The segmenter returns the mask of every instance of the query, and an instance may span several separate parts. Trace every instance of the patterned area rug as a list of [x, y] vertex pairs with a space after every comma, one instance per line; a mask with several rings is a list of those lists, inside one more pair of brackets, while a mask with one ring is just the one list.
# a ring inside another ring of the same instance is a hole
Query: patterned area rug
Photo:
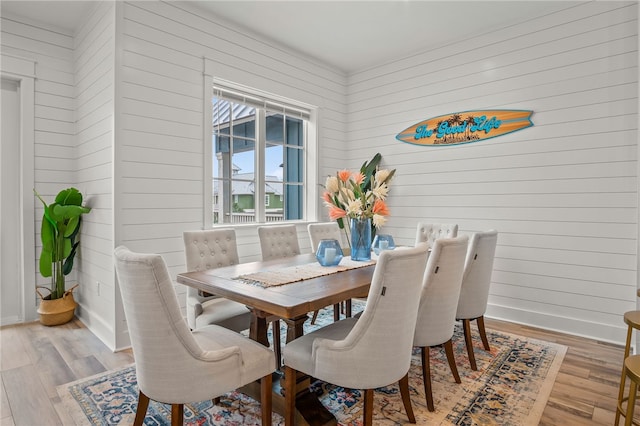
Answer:
[[[537, 425], [544, 409], [566, 351], [565, 346], [487, 330], [491, 351], [484, 351], [478, 335], [474, 333], [474, 342], [478, 371], [470, 370], [461, 328], [457, 327], [454, 339], [454, 351], [462, 384], [455, 384], [442, 348], [431, 348], [431, 363], [435, 412], [429, 412], [426, 407], [419, 351], [415, 350], [409, 375], [412, 404], [418, 425]], [[78, 425], [127, 425], [133, 423], [138, 395], [134, 365], [120, 370], [109, 372], [58, 387], [58, 393]], [[209, 401], [185, 405], [185, 425], [260, 425], [259, 403], [236, 391], [224, 396], [217, 407]], [[322, 402], [336, 417], [340, 425], [360, 426], [362, 422], [362, 391], [340, 388], [317, 380], [311, 387]], [[374, 425], [401, 425], [409, 424], [396, 385], [375, 390]], [[151, 401], [144, 425], [170, 425], [170, 406]], [[322, 311], [315, 326], [305, 323], [305, 331], [310, 331], [332, 321], [332, 308]], [[282, 417], [273, 413], [273, 425], [284, 424]], [[359, 310], [354, 302], [354, 313]]]

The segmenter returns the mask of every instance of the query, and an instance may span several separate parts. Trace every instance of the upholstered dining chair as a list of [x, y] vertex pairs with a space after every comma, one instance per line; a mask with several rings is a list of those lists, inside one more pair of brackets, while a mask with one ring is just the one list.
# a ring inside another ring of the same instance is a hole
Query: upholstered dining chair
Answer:
[[160, 255], [135, 253], [123, 246], [115, 248], [115, 267], [134, 356], [139, 393], [134, 425], [142, 425], [150, 399], [172, 405], [171, 418], [172, 425], [183, 425], [184, 404], [212, 399], [259, 379], [261, 380], [261, 403], [262, 425], [271, 425], [272, 391], [272, 373], [275, 369], [274, 355], [271, 350], [233, 331], [214, 325], [190, 331], [181, 313], [172, 281], [165, 263]]
[[403, 401], [409, 420], [415, 423], [409, 395], [408, 375], [411, 359], [411, 351], [423, 274], [427, 257], [426, 244], [411, 248], [382, 252], [376, 264], [365, 309], [359, 319], [349, 318], [335, 322], [289, 342], [283, 349], [285, 369], [285, 425], [294, 425], [295, 419], [296, 375], [300, 372], [330, 383], [347, 388], [364, 389], [364, 425], [372, 425], [373, 401], [374, 389], [394, 383], [398, 381]]
[[440, 345], [444, 346], [449, 365], [456, 383], [461, 383], [454, 357], [452, 341], [455, 325], [455, 316], [461, 287], [464, 263], [468, 241], [467, 235], [461, 237], [436, 239], [429, 257], [424, 275], [413, 345], [421, 348], [423, 379], [424, 387], [428, 410], [435, 411], [431, 383], [429, 348]]
[[[235, 231], [233, 229], [217, 228], [215, 229], [187, 231], [183, 232], [187, 272], [199, 271], [238, 264], [239, 260]], [[186, 310], [189, 327], [193, 330], [209, 325], [219, 325], [238, 332], [249, 329], [252, 315], [245, 305], [222, 297], [214, 296], [202, 296], [196, 288], [187, 287], [187, 297]], [[280, 323], [277, 317], [271, 318], [273, 335], [273, 349], [275, 353], [278, 369], [280, 366], [281, 353], [280, 332]]]
[[[337, 222], [327, 222], [325, 223], [310, 223], [307, 228], [311, 245], [311, 249], [312, 253], [315, 253], [321, 240], [324, 239], [336, 239], [342, 248], [342, 240], [339, 226], [338, 226]], [[340, 313], [341, 307], [340, 303], [333, 306], [334, 310], [334, 318], [338, 318]], [[311, 324], [315, 324], [319, 311], [315, 310], [311, 320]]]
[[[199, 271], [238, 264], [239, 260], [235, 233], [234, 229], [217, 229], [186, 231], [183, 234], [187, 271]], [[245, 305], [217, 296], [202, 296], [197, 288], [187, 287], [186, 313], [189, 327], [194, 330], [201, 327], [214, 324], [223, 326], [238, 332], [249, 328], [251, 317], [251, 313]]]
[[343, 244], [339, 226], [338, 226], [337, 222], [326, 222], [324, 223], [313, 223], [309, 224], [307, 228], [311, 245], [311, 250], [314, 254], [318, 248], [319, 242], [323, 239], [334, 239], [338, 241], [342, 247]]
[[293, 256], [301, 254], [298, 239], [296, 226], [293, 224], [289, 225], [276, 225], [258, 226], [258, 232], [261, 249], [262, 259], [265, 260], [279, 259]]
[[477, 366], [474, 353], [471, 332], [470, 322], [476, 320], [479, 333], [485, 350], [490, 351], [490, 346], [486, 334], [484, 323], [484, 315], [486, 311], [490, 286], [498, 234], [496, 229], [472, 234], [466, 256], [460, 295], [457, 308], [456, 319], [462, 320], [466, 346], [470, 363], [472, 370], [477, 370]]
[[449, 224], [429, 223], [419, 222], [417, 226], [415, 245], [424, 242], [428, 244], [429, 248], [433, 247], [435, 240], [441, 238], [453, 238], [457, 237], [458, 229], [458, 224]]

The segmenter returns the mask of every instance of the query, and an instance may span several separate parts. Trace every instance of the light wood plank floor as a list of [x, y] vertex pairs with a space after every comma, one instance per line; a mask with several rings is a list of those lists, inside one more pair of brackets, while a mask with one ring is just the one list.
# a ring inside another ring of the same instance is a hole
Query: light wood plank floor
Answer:
[[[2, 380], [0, 390], [0, 426], [72, 425], [56, 392], [57, 386], [102, 372], [131, 364], [134, 359], [130, 350], [113, 353], [79, 321], [75, 319], [66, 325], [55, 327], [47, 327], [34, 323], [0, 328], [0, 367]], [[487, 328], [558, 343], [569, 347], [541, 421], [540, 425], [613, 425], [623, 352], [620, 346], [510, 323], [486, 319]]]

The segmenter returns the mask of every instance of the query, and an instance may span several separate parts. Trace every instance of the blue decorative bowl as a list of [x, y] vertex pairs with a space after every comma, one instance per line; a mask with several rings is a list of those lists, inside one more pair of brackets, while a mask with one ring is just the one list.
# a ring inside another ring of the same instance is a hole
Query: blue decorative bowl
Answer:
[[319, 242], [316, 252], [316, 257], [319, 263], [323, 266], [335, 266], [339, 264], [343, 257], [343, 253], [341, 249], [340, 245], [338, 241], [334, 239], [324, 239]]
[[395, 244], [392, 236], [387, 234], [377, 234], [374, 239], [372, 246], [373, 250], [376, 255], [379, 255], [381, 251], [387, 250], [391, 250], [395, 249]]

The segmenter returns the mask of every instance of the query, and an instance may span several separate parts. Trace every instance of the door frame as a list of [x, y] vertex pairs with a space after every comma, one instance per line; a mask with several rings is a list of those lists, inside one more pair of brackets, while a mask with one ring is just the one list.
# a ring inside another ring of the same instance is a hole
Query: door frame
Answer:
[[35, 244], [35, 197], [33, 193], [35, 168], [34, 163], [35, 128], [34, 124], [36, 65], [34, 60], [3, 53], [2, 52], [0, 78], [18, 82], [20, 107], [20, 182], [20, 218], [21, 240], [19, 244], [21, 272], [20, 273], [23, 322], [28, 322], [36, 319], [36, 303], [35, 288], [36, 282], [35, 271], [36, 267]]

